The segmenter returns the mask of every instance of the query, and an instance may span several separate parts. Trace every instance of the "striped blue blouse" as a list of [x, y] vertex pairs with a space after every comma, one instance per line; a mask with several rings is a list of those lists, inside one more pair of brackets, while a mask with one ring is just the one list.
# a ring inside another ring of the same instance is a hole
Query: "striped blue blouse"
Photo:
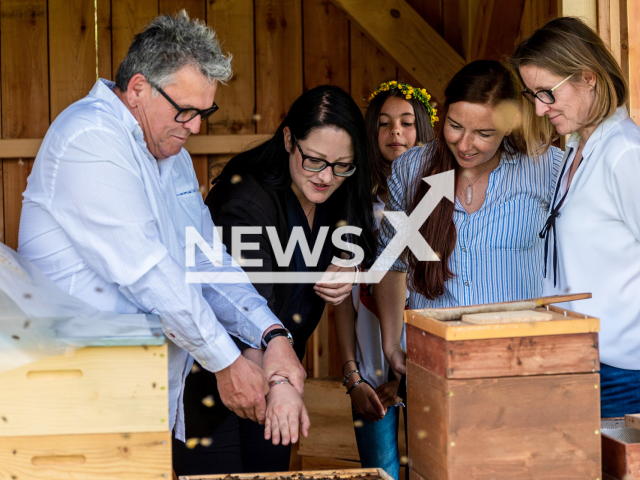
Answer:
[[[543, 268], [543, 240], [538, 236], [548, 214], [549, 206], [562, 161], [563, 151], [552, 147], [546, 154], [537, 160], [521, 154], [502, 154], [498, 167], [490, 173], [485, 202], [478, 211], [468, 214], [456, 197], [453, 220], [457, 231], [457, 241], [449, 261], [449, 266], [455, 277], [445, 283], [445, 293], [435, 300], [429, 300], [419, 293], [410, 291], [408, 305], [410, 309], [437, 308], [517, 300], [540, 296], [542, 292]], [[392, 173], [388, 180], [389, 194], [386, 210], [408, 212], [407, 201], [415, 192], [418, 177], [428, 156], [435, 148], [435, 141], [422, 147], [416, 147], [404, 153], [393, 162]], [[396, 232], [385, 217], [380, 228], [378, 254], [384, 249]], [[397, 259], [391, 270], [406, 272], [408, 267], [402, 259]]]

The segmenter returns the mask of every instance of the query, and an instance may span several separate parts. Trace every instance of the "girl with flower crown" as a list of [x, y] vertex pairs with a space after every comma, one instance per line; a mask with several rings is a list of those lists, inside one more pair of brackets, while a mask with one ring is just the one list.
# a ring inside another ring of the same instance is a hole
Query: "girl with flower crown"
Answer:
[[[335, 307], [336, 324], [343, 362], [344, 384], [352, 400], [354, 425], [361, 463], [364, 468], [379, 467], [398, 480], [400, 461], [398, 446], [398, 432], [400, 399], [397, 395], [399, 383], [385, 359], [382, 348], [379, 322], [371, 285], [361, 283], [353, 288], [353, 302], [343, 302]], [[424, 89], [418, 89], [405, 84], [393, 81], [381, 84], [371, 96], [365, 119], [371, 161], [374, 210], [377, 228], [379, 228], [381, 214], [388, 194], [386, 180], [395, 159], [415, 146], [430, 142], [433, 138], [433, 124], [437, 119], [436, 112], [429, 103], [430, 97]]]

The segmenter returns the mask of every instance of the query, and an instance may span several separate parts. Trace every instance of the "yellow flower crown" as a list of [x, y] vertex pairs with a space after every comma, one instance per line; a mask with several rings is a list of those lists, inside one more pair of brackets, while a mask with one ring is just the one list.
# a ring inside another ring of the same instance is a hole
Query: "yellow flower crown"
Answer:
[[399, 89], [404, 95], [406, 99], [415, 98], [423, 104], [429, 113], [431, 126], [433, 127], [435, 123], [440, 119], [436, 116], [437, 110], [432, 107], [429, 102], [431, 97], [424, 88], [420, 89], [414, 89], [411, 85], [397, 82], [398, 81], [391, 81], [386, 83], [382, 83], [369, 97], [368, 101], [371, 102], [376, 95], [382, 92], [394, 89]]

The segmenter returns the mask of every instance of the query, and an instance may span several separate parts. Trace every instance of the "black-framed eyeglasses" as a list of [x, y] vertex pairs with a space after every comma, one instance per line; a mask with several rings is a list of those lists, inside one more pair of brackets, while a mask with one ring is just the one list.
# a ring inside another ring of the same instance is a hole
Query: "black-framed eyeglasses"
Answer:
[[214, 102], [212, 106], [209, 108], [202, 110], [194, 108], [182, 108], [178, 105], [164, 92], [162, 88], [147, 80], [149, 84], [159, 92], [178, 112], [175, 117], [175, 121], [179, 123], [184, 123], [188, 122], [200, 114], [201, 121], [205, 120], [219, 109], [218, 105]]
[[332, 169], [333, 174], [340, 177], [349, 177], [356, 171], [356, 165], [349, 163], [335, 162], [337, 163], [331, 163], [326, 160], [309, 156], [304, 154], [296, 138], [294, 136], [294, 140], [302, 158], [302, 166], [305, 170], [313, 172], [319, 172], [328, 167]]
[[535, 100], [536, 98], [545, 104], [552, 104], [555, 102], [555, 98], [552, 93], [574, 75], [571, 74], [554, 87], [548, 90], [541, 90], [537, 92], [532, 92], [526, 89], [521, 92], [523, 96], [533, 104], [535, 104]]

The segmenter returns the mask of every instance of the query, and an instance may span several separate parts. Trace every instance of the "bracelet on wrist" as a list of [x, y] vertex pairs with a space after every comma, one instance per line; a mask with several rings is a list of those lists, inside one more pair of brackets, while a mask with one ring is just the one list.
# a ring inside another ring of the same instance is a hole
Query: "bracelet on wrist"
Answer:
[[350, 359], [352, 360], [347, 360], [343, 365], [341, 371], [342, 372], [344, 371], [344, 367], [351, 362], [354, 362], [356, 365], [357, 368], [358, 364], [356, 360]]
[[276, 385], [283, 384], [287, 384], [291, 385], [291, 384], [290, 380], [286, 377], [285, 378], [276, 380], [273, 380], [269, 381], [269, 388], [270, 388]]
[[369, 382], [366, 379], [362, 378], [360, 380], [356, 382], [347, 390], [346, 394], [350, 394], [355, 388], [357, 386], [362, 383], [365, 383], [371, 386]]
[[343, 386], [346, 386], [348, 382], [349, 377], [353, 374], [356, 373], [360, 374], [359, 370], [357, 368], [351, 371], [347, 374], [346, 375], [343, 380]]

